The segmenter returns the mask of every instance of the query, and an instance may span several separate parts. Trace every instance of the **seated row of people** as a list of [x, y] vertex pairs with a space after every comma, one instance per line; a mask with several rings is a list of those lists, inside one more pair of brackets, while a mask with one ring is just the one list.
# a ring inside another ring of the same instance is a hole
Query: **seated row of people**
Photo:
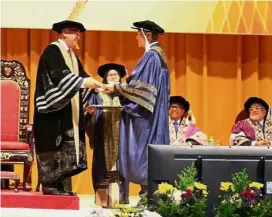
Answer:
[[[232, 129], [230, 139], [230, 145], [247, 146], [268, 146], [272, 145], [272, 110], [270, 106], [263, 99], [256, 97], [251, 97], [244, 103], [244, 110], [240, 114], [237, 121]], [[197, 127], [195, 123], [195, 119], [190, 109], [190, 103], [180, 96], [172, 96], [170, 99], [169, 114], [169, 118], [170, 144], [177, 145], [208, 145], [207, 136]]]

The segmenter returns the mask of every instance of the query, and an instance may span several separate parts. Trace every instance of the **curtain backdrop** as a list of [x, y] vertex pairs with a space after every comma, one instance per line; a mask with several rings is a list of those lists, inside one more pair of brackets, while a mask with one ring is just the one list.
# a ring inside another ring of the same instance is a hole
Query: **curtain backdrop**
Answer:
[[[182, 95], [190, 101], [192, 110], [196, 117], [198, 126], [209, 136], [214, 136], [215, 140], [220, 140], [223, 144], [227, 145], [229, 141], [230, 130], [238, 113], [242, 110], [244, 101], [251, 96], [260, 96], [272, 105], [272, 36], [249, 36], [225, 35], [180, 34], [166, 34], [159, 39], [167, 55], [171, 79], [171, 95]], [[88, 31], [81, 36], [80, 45], [81, 49], [77, 52], [87, 72], [95, 78], [100, 79], [97, 75], [97, 69], [99, 65], [109, 62], [117, 62], [125, 65], [130, 74], [144, 51], [137, 46], [136, 33], [130, 32]], [[23, 63], [31, 82], [30, 122], [33, 122], [33, 100], [35, 88], [36, 74], [39, 57], [49, 43], [57, 39], [57, 35], [49, 30], [25, 29], [1, 29], [1, 58], [8, 60], [17, 60]], [[91, 182], [91, 173], [92, 151], [88, 146], [88, 170], [73, 178], [73, 189], [79, 193], [93, 193]], [[33, 186], [37, 183], [36, 177], [37, 172], [35, 163], [33, 170]], [[131, 194], [137, 194], [139, 188], [133, 184]]]

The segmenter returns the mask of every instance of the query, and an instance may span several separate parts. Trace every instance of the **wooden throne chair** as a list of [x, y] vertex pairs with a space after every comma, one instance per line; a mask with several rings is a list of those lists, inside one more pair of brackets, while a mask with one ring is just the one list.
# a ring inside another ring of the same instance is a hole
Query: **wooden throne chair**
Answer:
[[[29, 118], [30, 82], [26, 75], [25, 67], [19, 61], [11, 61], [1, 60], [1, 156], [1, 165], [10, 164], [10, 165], [19, 164], [23, 164], [23, 181], [22, 186], [24, 191], [31, 190], [31, 169], [33, 161], [33, 151], [34, 153], [32, 126], [28, 124]], [[14, 191], [18, 192], [19, 181], [20, 183], [19, 177], [15, 172], [1, 171], [1, 179], [4, 180], [10, 179], [15, 181], [15, 186]]]

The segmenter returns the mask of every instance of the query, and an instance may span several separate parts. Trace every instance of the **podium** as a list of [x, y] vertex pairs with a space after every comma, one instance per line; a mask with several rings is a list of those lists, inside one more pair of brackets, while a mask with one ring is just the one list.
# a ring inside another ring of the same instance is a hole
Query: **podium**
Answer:
[[95, 200], [96, 205], [105, 207], [106, 206], [113, 206], [119, 204], [119, 173], [117, 169], [117, 165], [119, 146], [120, 119], [121, 117], [121, 106], [111, 106], [93, 105], [89, 105], [95, 108], [97, 116], [93, 115], [96, 120], [94, 126], [97, 128], [96, 131], [102, 131], [104, 132], [99, 132], [99, 136], [97, 133], [93, 136], [99, 137], [101, 134], [103, 137], [103, 148], [106, 171], [103, 181], [96, 185]]

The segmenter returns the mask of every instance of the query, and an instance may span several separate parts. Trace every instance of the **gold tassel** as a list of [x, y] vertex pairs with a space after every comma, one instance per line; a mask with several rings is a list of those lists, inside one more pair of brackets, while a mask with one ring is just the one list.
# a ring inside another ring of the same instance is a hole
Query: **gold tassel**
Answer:
[[79, 0], [78, 0], [74, 6], [73, 9], [68, 18], [68, 20], [75, 21], [76, 21], [81, 14], [81, 13], [88, 1], [89, 0], [83, 0], [85, 1]]
[[[68, 20], [75, 21], [77, 20], [85, 6], [87, 4], [88, 0], [83, 0], [85, 1], [79, 0], [78, 0], [74, 6], [71, 13], [70, 14], [68, 18]], [[76, 50], [79, 50], [80, 48], [78, 44], [76, 44], [75, 47]]]

